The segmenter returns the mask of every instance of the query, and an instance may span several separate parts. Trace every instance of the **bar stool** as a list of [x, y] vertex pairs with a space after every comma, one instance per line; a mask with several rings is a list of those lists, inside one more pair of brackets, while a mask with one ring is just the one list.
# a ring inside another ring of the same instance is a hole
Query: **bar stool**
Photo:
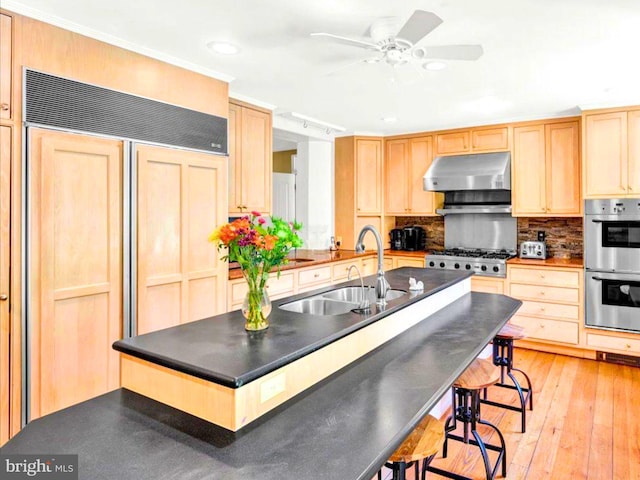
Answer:
[[[500, 381], [494, 386], [517, 390], [520, 402], [520, 406], [515, 406], [487, 399], [487, 389], [484, 389], [484, 394], [481, 402], [485, 404], [520, 412], [521, 416], [521, 430], [524, 434], [526, 430], [526, 406], [528, 401], [530, 410], [533, 410], [533, 393], [530, 379], [524, 371], [513, 367], [513, 346], [514, 340], [518, 340], [526, 337], [525, 331], [522, 327], [507, 323], [493, 339], [493, 363], [500, 368]], [[523, 376], [526, 382], [526, 388], [523, 388], [512, 372], [520, 372]], [[509, 377], [513, 385], [505, 383], [505, 375]]]
[[[443, 423], [431, 415], [427, 415], [418, 425], [392, 455], [384, 465], [393, 470], [393, 480], [405, 480], [406, 470], [412, 466], [415, 466], [415, 479], [419, 479], [419, 461], [423, 459], [422, 480], [425, 479], [426, 472], [425, 468], [431, 461], [435, 455], [440, 449], [444, 441], [444, 427]], [[382, 474], [380, 470], [378, 473], [378, 480], [382, 480]]]
[[[506, 447], [503, 435], [497, 427], [489, 422], [481, 419], [480, 410], [480, 391], [489, 386], [497, 383], [500, 379], [500, 370], [490, 360], [476, 359], [471, 364], [454, 383], [452, 389], [452, 415], [447, 418], [445, 425], [445, 439], [443, 449], [443, 458], [447, 457], [449, 439], [471, 444], [479, 447], [485, 468], [486, 480], [493, 480], [501, 464], [502, 466], [502, 477], [506, 476]], [[477, 424], [485, 425], [495, 430], [499, 438], [500, 446], [485, 443], [477, 431]], [[426, 464], [424, 470], [458, 480], [473, 480], [467, 477]], [[494, 466], [491, 465], [487, 450], [499, 452]], [[456, 429], [458, 420], [463, 423], [463, 437], [452, 433]], [[469, 439], [469, 429], [473, 435], [474, 439]]]

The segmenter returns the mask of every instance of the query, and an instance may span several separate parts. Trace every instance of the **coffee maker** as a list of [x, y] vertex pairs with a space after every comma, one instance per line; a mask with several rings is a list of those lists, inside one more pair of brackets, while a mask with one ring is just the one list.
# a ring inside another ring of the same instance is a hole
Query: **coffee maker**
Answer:
[[410, 251], [414, 251], [425, 250], [426, 246], [426, 232], [423, 227], [417, 226], [411, 226], [403, 228], [403, 238], [404, 250]]
[[398, 228], [393, 228], [389, 234], [391, 239], [390, 246], [391, 250], [404, 250], [404, 234], [402, 229]]

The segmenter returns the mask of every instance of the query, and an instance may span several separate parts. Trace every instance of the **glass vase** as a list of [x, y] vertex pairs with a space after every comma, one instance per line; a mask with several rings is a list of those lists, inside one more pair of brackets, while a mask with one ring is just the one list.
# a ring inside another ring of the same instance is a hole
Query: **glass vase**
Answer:
[[242, 313], [245, 318], [245, 329], [248, 331], [258, 331], [263, 330], [269, 327], [269, 323], [267, 319], [272, 309], [272, 305], [266, 288], [261, 288], [257, 287], [253, 288], [249, 287], [242, 305]]

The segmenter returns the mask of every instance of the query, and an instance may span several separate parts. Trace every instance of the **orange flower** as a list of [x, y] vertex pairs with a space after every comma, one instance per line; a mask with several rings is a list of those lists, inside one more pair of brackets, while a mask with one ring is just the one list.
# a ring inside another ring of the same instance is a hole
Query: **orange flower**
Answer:
[[267, 235], [264, 240], [264, 247], [265, 249], [270, 251], [271, 250], [275, 247], [276, 243], [279, 239], [279, 237], [274, 235]]

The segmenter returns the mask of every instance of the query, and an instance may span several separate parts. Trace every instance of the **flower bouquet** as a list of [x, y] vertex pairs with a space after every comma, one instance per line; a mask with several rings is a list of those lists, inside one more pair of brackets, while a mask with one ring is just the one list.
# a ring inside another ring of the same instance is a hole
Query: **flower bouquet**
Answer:
[[269, 325], [267, 318], [271, 311], [271, 304], [266, 291], [266, 285], [271, 270], [277, 267], [280, 274], [279, 266], [288, 263], [288, 255], [291, 249], [301, 247], [303, 243], [297, 232], [301, 229], [302, 225], [296, 222], [288, 222], [276, 217], [271, 217], [270, 222], [258, 212], [254, 211], [250, 214], [220, 226], [209, 236], [209, 241], [217, 245], [218, 250], [226, 250], [226, 254], [220, 259], [232, 262], [238, 262], [248, 286], [248, 291], [245, 298], [242, 311], [246, 320], [244, 329], [252, 331], [266, 329]]

